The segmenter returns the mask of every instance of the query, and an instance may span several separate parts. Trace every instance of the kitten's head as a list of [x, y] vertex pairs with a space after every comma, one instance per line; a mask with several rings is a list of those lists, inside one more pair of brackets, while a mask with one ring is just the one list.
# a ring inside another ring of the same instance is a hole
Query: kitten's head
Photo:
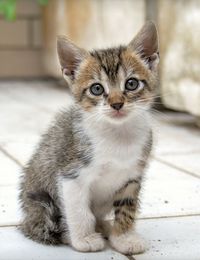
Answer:
[[147, 22], [132, 41], [126, 46], [101, 50], [97, 50], [89, 52], [78, 47], [66, 38], [62, 36], [58, 38], [58, 53], [63, 74], [69, 85], [76, 100], [84, 110], [98, 118], [108, 120], [111, 122], [122, 122], [128, 119], [131, 115], [135, 115], [139, 112], [147, 110], [152, 102], [155, 91], [157, 76], [159, 58], [158, 49], [158, 40], [156, 26], [151, 22]]

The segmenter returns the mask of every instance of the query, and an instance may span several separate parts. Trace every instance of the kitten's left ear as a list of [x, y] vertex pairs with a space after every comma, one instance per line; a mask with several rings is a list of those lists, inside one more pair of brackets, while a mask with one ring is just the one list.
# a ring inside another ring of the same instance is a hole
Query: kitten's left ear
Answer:
[[155, 25], [152, 21], [148, 21], [142, 28], [138, 33], [134, 39], [132, 40], [128, 46], [130, 49], [138, 53], [142, 59], [144, 59], [150, 69], [153, 70], [156, 68], [159, 62], [159, 56], [158, 41], [158, 37], [157, 30]]

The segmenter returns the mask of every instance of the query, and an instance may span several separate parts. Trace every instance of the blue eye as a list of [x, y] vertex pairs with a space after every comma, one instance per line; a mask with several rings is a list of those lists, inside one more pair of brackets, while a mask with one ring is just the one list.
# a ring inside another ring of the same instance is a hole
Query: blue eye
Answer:
[[93, 95], [98, 96], [103, 94], [104, 93], [104, 89], [102, 85], [98, 83], [93, 84], [90, 88], [90, 91]]
[[131, 78], [127, 80], [125, 84], [125, 89], [131, 91], [132, 91], [136, 90], [139, 86], [139, 81], [135, 78]]

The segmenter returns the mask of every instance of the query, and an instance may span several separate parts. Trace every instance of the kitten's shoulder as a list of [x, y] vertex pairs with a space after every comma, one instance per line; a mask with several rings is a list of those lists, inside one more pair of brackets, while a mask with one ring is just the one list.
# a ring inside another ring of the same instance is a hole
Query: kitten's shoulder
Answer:
[[61, 109], [55, 116], [55, 117], [52, 123], [52, 127], [62, 127], [71, 128], [76, 122], [80, 122], [82, 118], [82, 114], [79, 107], [77, 105], [73, 105], [68, 108]]
[[74, 139], [74, 134], [75, 130], [79, 127], [81, 120], [82, 116], [80, 110], [77, 105], [72, 105], [71, 107], [62, 109], [56, 114], [47, 131], [42, 135], [40, 144], [40, 148], [45, 146], [50, 148], [50, 151], [54, 149], [59, 150], [63, 146], [69, 145], [70, 141], [70, 140]]

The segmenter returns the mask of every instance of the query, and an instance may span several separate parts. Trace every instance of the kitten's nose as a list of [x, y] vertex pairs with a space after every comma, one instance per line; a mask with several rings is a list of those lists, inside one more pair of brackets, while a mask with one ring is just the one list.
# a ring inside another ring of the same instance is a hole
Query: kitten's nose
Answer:
[[115, 103], [111, 104], [111, 107], [116, 110], [120, 110], [123, 106], [125, 104], [121, 102], [122, 103]]

